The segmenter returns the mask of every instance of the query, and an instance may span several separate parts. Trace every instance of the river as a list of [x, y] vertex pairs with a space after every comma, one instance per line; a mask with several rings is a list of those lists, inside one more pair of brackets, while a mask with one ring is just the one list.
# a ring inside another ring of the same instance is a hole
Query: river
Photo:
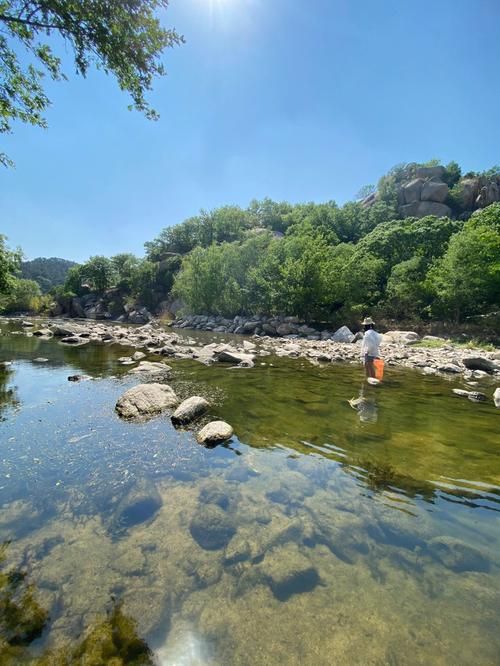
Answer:
[[[460, 382], [389, 367], [381, 387], [366, 386], [360, 366], [345, 364], [312, 365], [302, 359], [259, 357], [254, 368], [245, 369], [173, 359], [170, 383], [179, 396], [202, 395], [213, 403], [210, 416], [228, 421], [236, 432], [229, 444], [210, 449], [199, 446], [191, 430], [175, 430], [166, 414], [138, 424], [120, 420], [113, 409], [118, 396], [138, 381], [117, 360], [128, 353], [123, 347], [90, 344], [78, 349], [20, 334], [20, 324], [1, 322], [0, 361], [14, 361], [0, 372], [0, 533], [2, 568], [0, 575], [0, 657], [1, 664], [131, 664], [194, 665], [459, 664], [489, 665], [500, 662], [500, 481], [499, 412], [492, 403], [476, 404], [451, 394]], [[127, 512], [127, 502], [138, 491], [150, 496], [139, 513]], [[68, 382], [73, 374], [89, 375], [89, 381]], [[228, 337], [197, 334], [204, 341]]]

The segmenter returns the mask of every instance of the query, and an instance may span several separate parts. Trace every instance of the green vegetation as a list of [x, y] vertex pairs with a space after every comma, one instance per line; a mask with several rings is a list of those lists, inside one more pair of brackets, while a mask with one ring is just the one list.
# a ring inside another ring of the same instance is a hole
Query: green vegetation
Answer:
[[74, 262], [58, 258], [36, 258], [36, 259], [21, 262], [21, 277], [29, 280], [33, 280], [38, 283], [42, 293], [48, 293], [53, 287], [64, 284], [68, 271], [71, 267], [76, 265]]
[[[375, 200], [349, 202], [339, 207], [335, 202], [294, 204], [267, 199], [252, 201], [247, 208], [226, 206], [192, 217], [177, 225], [165, 228], [156, 239], [145, 243], [146, 255], [143, 259], [126, 253], [110, 257], [96, 256], [69, 269], [64, 285], [53, 288], [50, 295], [66, 308], [73, 297], [92, 293], [105, 297], [111, 314], [122, 312], [124, 305], [139, 305], [158, 311], [163, 302], [179, 297], [187, 311], [232, 317], [236, 315], [277, 314], [297, 315], [307, 321], [350, 323], [369, 310], [375, 317], [417, 321], [448, 320], [459, 323], [500, 310], [500, 202], [456, 219], [435, 216], [398, 218], [397, 198], [400, 185], [415, 176], [419, 167], [437, 166], [436, 160], [423, 165], [413, 163], [396, 166], [380, 180]], [[12, 294], [2, 308], [12, 311], [46, 306], [31, 282], [14, 287], [17, 254], [8, 251], [2, 241], [0, 256], [0, 286]], [[453, 190], [460, 185], [461, 170], [457, 162], [449, 162], [442, 177]], [[496, 179], [497, 168], [493, 169], [485, 173]]]
[[[92, 65], [115, 77], [121, 89], [131, 94], [134, 107], [153, 120], [158, 116], [145, 99], [154, 78], [166, 74], [161, 58], [164, 49], [180, 44], [184, 40], [175, 31], [162, 28], [156, 14], [168, 7], [168, 0], [140, 0], [124, 2], [96, 2], [92, 0], [73, 2], [21, 0], [1, 0], [0, 8], [0, 133], [10, 132], [13, 121], [19, 121], [46, 127], [44, 113], [50, 103], [42, 84], [45, 76], [57, 81], [65, 78], [60, 59], [53, 51], [53, 36], [62, 39], [68, 52], [73, 53], [76, 72], [84, 77]], [[13, 164], [5, 154], [0, 153], [0, 164], [9, 165]]]

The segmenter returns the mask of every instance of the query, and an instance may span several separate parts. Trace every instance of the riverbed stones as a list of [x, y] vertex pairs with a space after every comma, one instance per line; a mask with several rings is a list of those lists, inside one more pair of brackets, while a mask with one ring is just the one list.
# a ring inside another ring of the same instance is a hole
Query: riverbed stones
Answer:
[[232, 437], [234, 432], [232, 426], [223, 421], [219, 420], [220, 421], [213, 421], [209, 423], [200, 430], [197, 435], [197, 439], [198, 443], [209, 446], [217, 444], [228, 440]]
[[199, 505], [190, 522], [189, 529], [191, 535], [198, 545], [205, 550], [218, 550], [226, 547], [232, 538], [236, 533], [236, 526], [231, 514], [225, 511], [215, 504], [209, 504], [205, 506]]
[[200, 396], [191, 396], [191, 397], [183, 401], [177, 408], [171, 418], [174, 425], [185, 425], [193, 421], [198, 418], [208, 410], [211, 404], [204, 398]]
[[275, 598], [282, 602], [286, 601], [293, 595], [312, 591], [321, 581], [317, 570], [306, 556], [301, 552], [296, 544], [289, 543], [285, 546], [274, 548], [266, 554], [264, 559], [260, 566], [260, 571], [267, 582]]
[[141, 478], [131, 488], [119, 504], [114, 515], [114, 528], [129, 528], [145, 522], [153, 517], [162, 506], [162, 500], [153, 482], [146, 478]]
[[459, 573], [467, 571], [485, 572], [489, 571], [490, 566], [487, 558], [477, 549], [455, 538], [448, 536], [439, 536], [430, 540], [428, 544], [428, 551], [431, 556], [452, 571]]
[[171, 369], [171, 367], [164, 363], [160, 362], [141, 361], [138, 366], [130, 370], [130, 374], [164, 374], [168, 373]]
[[124, 418], [133, 418], [160, 413], [166, 409], [173, 407], [178, 404], [178, 399], [172, 388], [168, 385], [156, 383], [149, 384], [140, 384], [126, 391], [118, 400], [116, 404], [115, 409], [120, 416]]
[[483, 371], [489, 373], [493, 373], [496, 369], [500, 369], [500, 366], [491, 360], [487, 358], [480, 356], [471, 356], [461, 359], [466, 368], [472, 370], [476, 370]]

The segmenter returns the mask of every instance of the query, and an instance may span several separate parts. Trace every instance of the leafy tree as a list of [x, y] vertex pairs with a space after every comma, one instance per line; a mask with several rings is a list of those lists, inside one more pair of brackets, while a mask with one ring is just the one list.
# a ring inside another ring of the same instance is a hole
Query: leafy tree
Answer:
[[392, 269], [387, 282], [384, 301], [385, 308], [390, 315], [397, 318], [422, 317], [429, 303], [430, 295], [426, 283], [426, 271], [428, 264], [422, 256], [416, 255], [395, 265]]
[[[0, 9], [0, 132], [10, 132], [15, 120], [46, 127], [44, 113], [50, 103], [42, 84], [45, 74], [57, 81], [65, 78], [60, 61], [52, 49], [52, 36], [59, 37], [74, 55], [74, 63], [77, 73], [85, 76], [92, 65], [114, 75], [121, 89], [128, 92], [132, 98], [133, 106], [152, 120], [158, 115], [148, 104], [144, 95], [151, 89], [154, 77], [166, 74], [160, 55], [167, 48], [180, 44], [184, 40], [176, 32], [162, 27], [155, 13], [168, 8], [168, 0], [125, 0], [118, 2], [95, 0], [62, 1], [58, 0], [0, 0]], [[0, 163], [12, 164], [5, 154], [0, 154]], [[17, 51], [25, 51], [21, 57]]]
[[1, 297], [0, 306], [3, 312], [9, 313], [31, 311], [37, 312], [40, 308], [42, 304], [41, 295], [41, 291], [38, 283], [32, 280], [18, 279], [14, 279], [9, 295]]
[[136, 274], [140, 267], [141, 261], [134, 255], [130, 253], [121, 253], [111, 257], [111, 263], [116, 275], [116, 287], [128, 293], [132, 290], [132, 288]]
[[430, 290], [435, 294], [436, 300], [432, 307], [432, 311], [436, 315], [453, 318], [458, 322], [469, 316], [487, 312], [491, 308], [499, 308], [500, 280], [500, 232], [485, 225], [470, 224], [467, 222], [463, 230], [451, 238], [446, 254], [429, 270], [428, 281]]
[[356, 194], [355, 197], [356, 200], [362, 200], [369, 196], [370, 195], [375, 193], [376, 189], [375, 185], [371, 184], [367, 184], [367, 185], [362, 186]]
[[6, 240], [5, 236], [0, 234], [0, 295], [9, 293], [12, 288], [14, 281], [14, 276], [19, 266], [21, 258], [21, 254], [20, 250], [12, 251], [8, 249], [5, 242]]

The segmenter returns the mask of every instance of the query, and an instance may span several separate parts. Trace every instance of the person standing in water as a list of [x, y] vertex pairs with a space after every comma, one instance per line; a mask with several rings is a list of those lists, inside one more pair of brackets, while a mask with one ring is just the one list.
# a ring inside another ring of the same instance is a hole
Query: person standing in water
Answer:
[[379, 358], [379, 349], [382, 337], [374, 328], [375, 323], [371, 317], [366, 317], [362, 323], [364, 334], [362, 342], [361, 353], [362, 359], [364, 363], [366, 376], [370, 378], [375, 378], [376, 375], [374, 363], [375, 359]]

